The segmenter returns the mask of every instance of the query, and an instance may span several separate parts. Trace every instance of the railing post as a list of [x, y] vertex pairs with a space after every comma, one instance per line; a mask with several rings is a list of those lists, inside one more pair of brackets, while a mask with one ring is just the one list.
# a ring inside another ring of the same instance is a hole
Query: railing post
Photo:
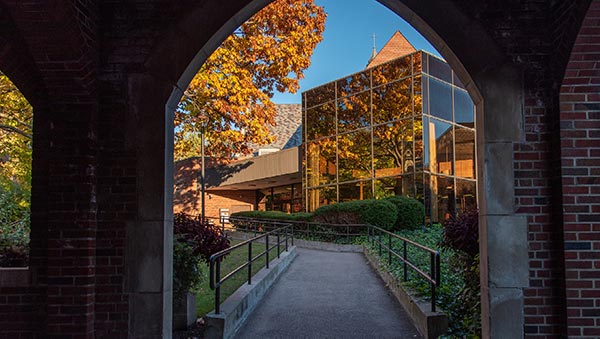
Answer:
[[[436, 284], [433, 282], [431, 282], [431, 295], [432, 293], [431, 300], [431, 312], [436, 312]], [[435, 257], [434, 253], [430, 253], [430, 272], [432, 280], [438, 275], [435, 271]]]
[[248, 282], [249, 286], [251, 284], [252, 272], [252, 242], [249, 242], [248, 245]]
[[349, 230], [350, 226], [346, 226], [346, 243], [349, 244], [350, 244], [350, 234]]
[[280, 258], [280, 229], [278, 228], [276, 233], [277, 243], [277, 258]]
[[379, 257], [383, 256], [382, 255], [382, 247], [381, 234], [381, 230], [378, 235], [379, 251]]
[[294, 223], [292, 223], [292, 227], [291, 232], [292, 233], [291, 238], [291, 245], [294, 246]]
[[404, 239], [403, 241], [403, 265], [404, 281], [406, 281], [408, 280], [407, 273], [407, 243]]
[[216, 276], [215, 281], [216, 279], [215, 299], [215, 313], [218, 314], [220, 313], [220, 264], [221, 258], [217, 258], [216, 263], [216, 270], [215, 274]]
[[392, 239], [391, 234], [388, 234], [388, 264], [391, 268], [392, 260]]
[[285, 228], [285, 250], [287, 253], [288, 249], [288, 245], [289, 225]]
[[266, 268], [269, 269], [269, 235], [267, 234], [265, 238], [266, 250], [265, 248], [266, 254]]

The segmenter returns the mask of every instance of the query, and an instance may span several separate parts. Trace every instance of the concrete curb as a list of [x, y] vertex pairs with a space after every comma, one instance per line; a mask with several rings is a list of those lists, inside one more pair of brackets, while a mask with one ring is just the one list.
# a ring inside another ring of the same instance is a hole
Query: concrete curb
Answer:
[[418, 300], [399, 285], [399, 281], [388, 272], [382, 269], [377, 258], [370, 254], [366, 248], [364, 248], [364, 254], [370, 264], [386, 284], [386, 285], [407, 313], [415, 326], [425, 339], [436, 338], [446, 333], [448, 328], [448, 317], [442, 312], [430, 312], [431, 304], [427, 302], [423, 302]]
[[204, 338], [222, 338], [227, 339], [232, 338], [238, 329], [242, 327], [247, 318], [269, 290], [272, 285], [287, 268], [297, 255], [296, 246], [291, 246], [288, 252], [282, 252], [279, 258], [271, 262], [269, 269], [263, 268], [257, 274], [252, 277], [252, 285], [244, 284], [235, 292], [221, 304], [221, 314], [210, 313], [205, 317], [206, 321], [206, 329], [204, 333]]

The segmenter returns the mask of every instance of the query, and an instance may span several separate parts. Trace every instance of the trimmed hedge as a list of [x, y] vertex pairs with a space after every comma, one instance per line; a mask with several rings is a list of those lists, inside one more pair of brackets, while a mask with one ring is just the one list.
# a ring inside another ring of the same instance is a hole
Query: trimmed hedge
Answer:
[[423, 225], [423, 219], [425, 215], [425, 209], [423, 204], [419, 201], [410, 197], [400, 196], [392, 196], [384, 199], [394, 204], [398, 210], [398, 217], [395, 222], [393, 229], [395, 230], [410, 229], [417, 229]]
[[244, 211], [240, 212], [232, 213], [231, 217], [243, 217], [259, 219], [279, 220], [300, 221], [309, 221], [313, 215], [311, 213], [301, 212], [289, 214], [284, 212], [278, 211]]
[[367, 199], [369, 200], [360, 200], [345, 202], [322, 206], [313, 212], [313, 221], [328, 223], [338, 223], [342, 224], [363, 223], [377, 226], [387, 230], [392, 230], [398, 216], [398, 209], [394, 204], [386, 200]]

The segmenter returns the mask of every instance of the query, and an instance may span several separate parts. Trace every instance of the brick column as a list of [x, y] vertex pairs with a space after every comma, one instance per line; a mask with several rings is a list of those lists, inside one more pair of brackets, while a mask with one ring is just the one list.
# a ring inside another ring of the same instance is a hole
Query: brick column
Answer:
[[565, 75], [561, 90], [561, 146], [562, 156], [565, 256], [568, 324], [568, 335], [576, 337], [600, 337], [600, 93], [600, 1], [594, 0], [591, 5], [577, 37]]
[[52, 105], [47, 111], [37, 112], [36, 127], [41, 125], [47, 132], [47, 144], [36, 146], [36, 151], [44, 151], [48, 175], [45, 192], [45, 196], [48, 213], [46, 221], [36, 220], [44, 225], [33, 225], [45, 228], [47, 239], [47, 267], [46, 271], [47, 293], [47, 321], [46, 336], [52, 338], [93, 337], [94, 319], [94, 299], [96, 236], [96, 180], [95, 131], [94, 120], [96, 109], [95, 104], [77, 104], [75, 99], [69, 103]]

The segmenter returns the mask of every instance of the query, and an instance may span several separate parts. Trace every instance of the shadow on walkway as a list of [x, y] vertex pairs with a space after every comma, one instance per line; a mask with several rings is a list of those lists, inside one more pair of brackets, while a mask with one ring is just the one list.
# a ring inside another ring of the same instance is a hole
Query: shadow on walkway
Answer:
[[422, 338], [402, 308], [388, 291], [381, 280], [371, 268], [361, 253], [346, 253], [317, 251], [298, 248], [298, 256], [285, 273], [280, 277], [237, 334], [237, 338]]

